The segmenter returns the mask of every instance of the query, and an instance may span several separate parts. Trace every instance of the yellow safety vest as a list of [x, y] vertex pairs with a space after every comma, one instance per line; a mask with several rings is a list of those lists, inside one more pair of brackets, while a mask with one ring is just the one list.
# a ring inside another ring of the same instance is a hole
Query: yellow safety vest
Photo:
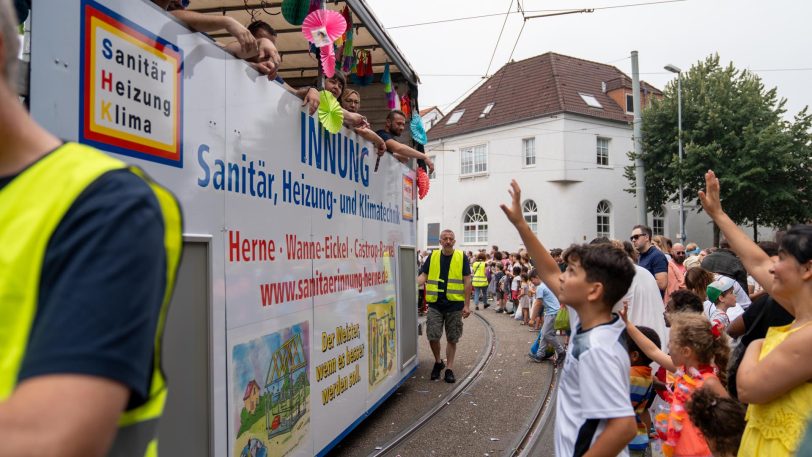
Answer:
[[[66, 143], [25, 170], [0, 191], [0, 306], [0, 401], [7, 399], [14, 390], [37, 309], [42, 267], [47, 247], [54, 232], [69, 209], [86, 188], [107, 172], [127, 168], [126, 164], [89, 147], [74, 143]], [[157, 425], [163, 410], [167, 389], [161, 366], [161, 340], [182, 247], [182, 225], [179, 205], [170, 192], [153, 182], [137, 167], [128, 168], [147, 182], [158, 200], [163, 214], [165, 234], [164, 241], [166, 252], [166, 285], [154, 339], [153, 371], [148, 401], [137, 408], [123, 412], [119, 419], [119, 427], [110, 455], [123, 456], [157, 456]]]
[[440, 262], [441, 250], [438, 249], [432, 252], [430, 259], [429, 272], [426, 284], [426, 302], [433, 303], [437, 301], [439, 292], [444, 291], [448, 301], [464, 301], [464, 282], [462, 273], [463, 267], [463, 253], [459, 250], [455, 250], [452, 257], [448, 273], [448, 277], [445, 282], [440, 277]]
[[487, 277], [485, 271], [486, 266], [486, 262], [482, 262], [478, 261], [473, 264], [472, 268], [473, 272], [473, 276], [472, 283], [473, 287], [488, 287], [488, 282]]

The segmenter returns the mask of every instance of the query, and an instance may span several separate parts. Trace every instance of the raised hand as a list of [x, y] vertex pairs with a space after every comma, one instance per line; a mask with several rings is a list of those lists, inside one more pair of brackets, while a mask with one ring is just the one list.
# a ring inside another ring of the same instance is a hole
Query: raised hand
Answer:
[[698, 195], [704, 210], [712, 218], [723, 212], [720, 199], [720, 185], [719, 180], [712, 170], [708, 170], [705, 175], [705, 179], [706, 187], [705, 191], [699, 190]]
[[618, 314], [623, 321], [623, 322], [627, 324], [629, 323], [628, 318], [628, 312], [629, 304], [628, 300], [624, 300], [622, 309], [618, 311]]
[[500, 204], [500, 207], [503, 211], [509, 220], [514, 226], [518, 226], [526, 222], [524, 218], [521, 206], [521, 189], [515, 179], [512, 180], [508, 191], [512, 201], [510, 207], [504, 204]]

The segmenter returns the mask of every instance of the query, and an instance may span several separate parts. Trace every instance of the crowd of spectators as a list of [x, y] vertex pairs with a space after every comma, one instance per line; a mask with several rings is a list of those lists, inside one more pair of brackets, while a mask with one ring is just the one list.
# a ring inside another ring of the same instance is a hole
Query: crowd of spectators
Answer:
[[[702, 249], [694, 243], [674, 243], [643, 225], [634, 226], [628, 241], [595, 238], [590, 245], [548, 250], [522, 224], [520, 207], [514, 221], [526, 247], [511, 253], [493, 248], [467, 253], [473, 265], [481, 265], [489, 287], [473, 295], [475, 306], [509, 314], [538, 335], [529, 352], [530, 360], [565, 365], [564, 373], [587, 370], [582, 354], [595, 341], [583, 319], [595, 310], [583, 303], [598, 302], [620, 281], [618, 274], [601, 276], [613, 268], [610, 253], [594, 254], [590, 251], [604, 245], [624, 253], [635, 272], [622, 297], [608, 304], [613, 316], [602, 323], [613, 327], [619, 319], [624, 330], [622, 340], [629, 361], [624, 383], [630, 408], [608, 412], [589, 402], [573, 403], [565, 396], [587, 388], [583, 383], [567, 392], [559, 391], [559, 407], [586, 420], [601, 420], [597, 433], [594, 425], [586, 448], [623, 443], [627, 447], [607, 454], [686, 456], [790, 456], [811, 445], [812, 432], [806, 431], [812, 412], [812, 364], [808, 363], [812, 344], [812, 262], [812, 225], [799, 225], [776, 235], [775, 241], [752, 242], [721, 210], [718, 179], [710, 171], [706, 177], [707, 190], [699, 194], [705, 210], [725, 235], [718, 248]], [[571, 430], [571, 419], [557, 425], [556, 449], [569, 452], [570, 446], [583, 446], [581, 435]], [[605, 354], [606, 362], [593, 368], [606, 383], [603, 394], [611, 394], [610, 374], [617, 352]], [[586, 270], [584, 295], [574, 294], [569, 282], [582, 269]], [[625, 435], [621, 426], [611, 421], [633, 414], [636, 433]], [[566, 363], [568, 340], [570, 334], [581, 360]], [[599, 439], [601, 427], [606, 431], [612, 423], [622, 440]], [[520, 191], [514, 182], [514, 205]], [[502, 207], [511, 219], [511, 209]], [[606, 403], [588, 394], [598, 404]]]

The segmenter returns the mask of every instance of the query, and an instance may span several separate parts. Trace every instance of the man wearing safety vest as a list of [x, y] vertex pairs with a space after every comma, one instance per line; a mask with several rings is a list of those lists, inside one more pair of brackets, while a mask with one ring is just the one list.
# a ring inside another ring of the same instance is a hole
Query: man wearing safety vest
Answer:
[[[451, 230], [443, 230], [440, 235], [441, 250], [434, 250], [422, 266], [418, 280], [418, 285], [426, 287], [426, 300], [429, 305], [427, 320], [427, 335], [435, 360], [431, 375], [431, 380], [439, 379], [441, 371], [446, 368], [444, 378], [447, 383], [455, 383], [453, 368], [456, 346], [462, 335], [463, 327], [463, 318], [467, 318], [470, 314], [471, 272], [469, 261], [462, 251], [454, 249], [455, 235]], [[444, 327], [446, 335], [447, 343], [446, 349], [447, 369], [441, 358], [441, 339]]]
[[157, 426], [168, 390], [161, 370], [161, 339], [181, 251], [181, 211], [173, 196], [136, 169], [89, 147], [61, 141], [35, 123], [19, 102], [16, 90], [18, 44], [16, 19], [10, 0], [0, 0], [0, 456], [43, 454], [65, 456], [157, 456]]

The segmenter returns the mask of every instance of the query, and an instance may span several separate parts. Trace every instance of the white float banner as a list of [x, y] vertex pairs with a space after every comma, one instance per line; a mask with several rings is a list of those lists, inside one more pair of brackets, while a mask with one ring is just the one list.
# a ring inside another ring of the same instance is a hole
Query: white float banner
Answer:
[[415, 246], [415, 174], [386, 153], [376, 173], [374, 147], [346, 128], [336, 135], [324, 131], [317, 119], [302, 112], [301, 101], [218, 48], [206, 38], [187, 30], [148, 1], [54, 1], [46, 20], [54, 23], [34, 40], [49, 40], [32, 55], [32, 112], [37, 120], [60, 137], [93, 145], [141, 167], [180, 198], [186, 233], [211, 237], [211, 273], [213, 445], [217, 455], [307, 456], [321, 454], [404, 379], [415, 365], [401, 366], [398, 341], [400, 326], [396, 258], [400, 245]]

